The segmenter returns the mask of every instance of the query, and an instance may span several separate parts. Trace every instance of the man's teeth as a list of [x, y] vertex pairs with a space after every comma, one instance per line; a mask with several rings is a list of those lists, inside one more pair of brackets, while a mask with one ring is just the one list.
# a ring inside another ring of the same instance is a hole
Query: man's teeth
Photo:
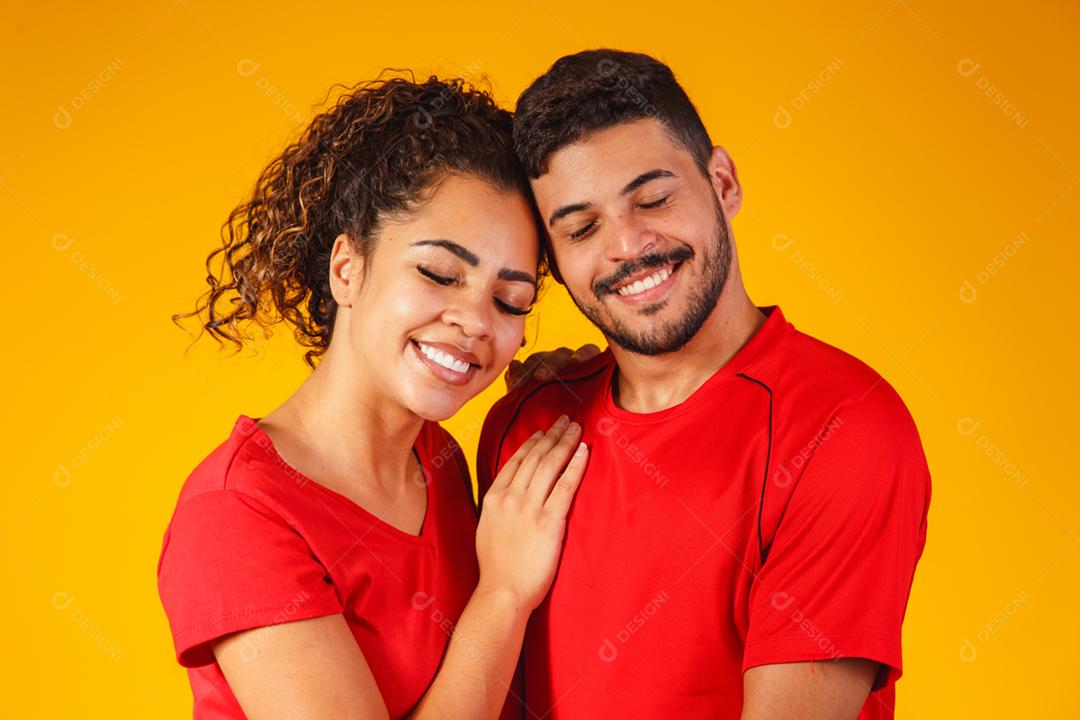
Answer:
[[654, 287], [660, 284], [672, 274], [672, 267], [667, 267], [643, 279], [637, 281], [631, 284], [617, 289], [616, 292], [623, 296], [638, 294]]
[[457, 359], [451, 355], [417, 342], [417, 344], [423, 354], [436, 363], [455, 372], [462, 373], [466, 373], [470, 368], [470, 364]]

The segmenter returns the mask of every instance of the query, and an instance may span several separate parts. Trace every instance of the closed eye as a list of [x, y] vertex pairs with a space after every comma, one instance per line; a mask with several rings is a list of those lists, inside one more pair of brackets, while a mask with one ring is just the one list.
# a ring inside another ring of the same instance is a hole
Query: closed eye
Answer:
[[418, 264], [416, 268], [420, 274], [440, 285], [447, 286], [457, 283], [457, 279], [439, 275]]
[[595, 221], [592, 221], [585, 226], [569, 233], [569, 237], [572, 239], [581, 239], [590, 233], [596, 225]]
[[654, 201], [642, 203], [638, 203], [638, 207], [644, 209], [652, 209], [656, 208], [661, 207], [666, 204], [670, 198], [670, 194], [669, 196], [664, 196]]
[[[458, 279], [439, 275], [419, 264], [415, 267], [421, 275], [442, 286], [450, 286], [458, 283]], [[498, 298], [494, 298], [494, 302], [499, 309], [505, 313], [517, 316], [523, 316], [531, 312], [531, 307], [522, 308], [516, 307]]]
[[531, 311], [531, 307], [523, 308], [519, 308], [509, 304], [499, 298], [495, 298], [495, 303], [502, 311], [515, 316], [522, 316], [526, 315]]

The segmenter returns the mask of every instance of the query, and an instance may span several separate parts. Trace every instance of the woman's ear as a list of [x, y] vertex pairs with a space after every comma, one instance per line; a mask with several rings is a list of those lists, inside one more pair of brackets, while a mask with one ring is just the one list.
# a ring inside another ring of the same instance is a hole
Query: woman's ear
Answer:
[[718, 200], [727, 218], [733, 217], [741, 208], [742, 200], [742, 191], [736, 168], [730, 156], [725, 149], [717, 145], [713, 150], [708, 166], [709, 172], [708, 176]]
[[355, 300], [362, 284], [363, 270], [363, 259], [355, 249], [351, 240], [346, 233], [341, 233], [336, 238], [331, 252], [329, 268], [329, 277], [331, 293], [338, 306], [343, 307], [350, 307]]

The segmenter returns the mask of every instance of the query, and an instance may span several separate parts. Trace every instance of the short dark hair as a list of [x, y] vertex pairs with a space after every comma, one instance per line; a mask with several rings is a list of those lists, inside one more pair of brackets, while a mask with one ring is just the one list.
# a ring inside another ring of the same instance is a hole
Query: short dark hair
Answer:
[[544, 74], [535, 80], [519, 97], [515, 113], [514, 132], [515, 148], [530, 178], [536, 179], [546, 172], [547, 160], [552, 153], [595, 132], [618, 124], [651, 117], [661, 122], [675, 142], [690, 152], [702, 173], [707, 175], [713, 145], [695, 107], [667, 65], [645, 54], [606, 49], [596, 49], [562, 57]]

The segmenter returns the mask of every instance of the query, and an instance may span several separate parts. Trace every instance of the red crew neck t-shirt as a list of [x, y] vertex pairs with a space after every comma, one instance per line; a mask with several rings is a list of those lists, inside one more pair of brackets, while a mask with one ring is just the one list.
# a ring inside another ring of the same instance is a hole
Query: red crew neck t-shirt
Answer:
[[467, 466], [457, 442], [436, 423], [425, 423], [414, 448], [424, 472], [427, 490], [427, 508], [420, 535], [412, 535], [383, 522], [345, 496], [311, 480], [286, 464], [254, 419], [240, 415], [229, 438], [196, 467], [184, 485], [165, 537], [158, 567], [159, 593], [172, 630], [178, 662], [189, 670], [196, 720], [245, 717], [213, 656], [211, 641], [237, 631], [342, 612], [366, 659], [392, 718], [404, 717], [420, 699], [434, 677], [452, 630], [478, 581], [475, 547], [476, 518]]
[[588, 718], [740, 718], [743, 701], [743, 671], [758, 665], [860, 656], [883, 664], [858, 718], [865, 720], [893, 717], [894, 683], [901, 673], [901, 628], [915, 568], [925, 543], [930, 478], [916, 427], [900, 397], [880, 375], [854, 357], [797, 331], [776, 306], [761, 309], [769, 317], [741, 349], [683, 403], [656, 413], [638, 414], [619, 408], [611, 395], [617, 369], [610, 350], [545, 382], [529, 384], [500, 400], [489, 414], [480, 440], [478, 481], [483, 494], [499, 468], [534, 430], [546, 428], [563, 412], [582, 424], [591, 459], [569, 515], [564, 552], [550, 594], [529, 621], [516, 694], [509, 699], [503, 717]]

